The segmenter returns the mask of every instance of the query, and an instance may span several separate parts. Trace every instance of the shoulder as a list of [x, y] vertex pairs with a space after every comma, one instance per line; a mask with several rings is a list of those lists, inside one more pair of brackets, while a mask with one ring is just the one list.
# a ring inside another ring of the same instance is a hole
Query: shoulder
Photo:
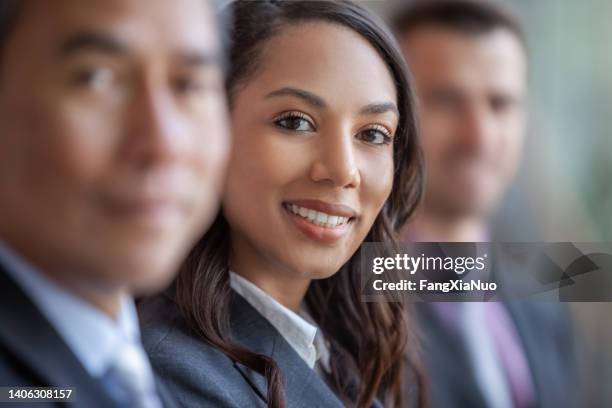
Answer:
[[534, 330], [545, 330], [549, 333], [556, 333], [560, 335], [571, 331], [571, 315], [569, 310], [565, 304], [559, 303], [541, 301], [523, 300], [508, 302], [508, 307], [514, 318], [523, 322], [527, 322], [534, 326]]
[[220, 351], [199, 338], [188, 326], [174, 301], [166, 296], [160, 295], [144, 301], [139, 305], [143, 343], [156, 373], [182, 406], [204, 407], [211, 406], [237, 407], [244, 406], [245, 400], [251, 393], [242, 377], [235, 367], [233, 361]]
[[[184, 365], [200, 366], [204, 362], [226, 365], [231, 365], [232, 361], [222, 353], [201, 339], [191, 330], [175, 302], [165, 295], [160, 295], [153, 298], [148, 299], [139, 304], [138, 308], [141, 325], [141, 329], [144, 347], [151, 358], [162, 358], [166, 356], [171, 356], [171, 360]], [[195, 356], [199, 357], [197, 363], [193, 360]]]
[[20, 386], [45, 385], [39, 379], [32, 375], [28, 367], [21, 362], [15, 355], [5, 348], [0, 340], [0, 384], [3, 386]]

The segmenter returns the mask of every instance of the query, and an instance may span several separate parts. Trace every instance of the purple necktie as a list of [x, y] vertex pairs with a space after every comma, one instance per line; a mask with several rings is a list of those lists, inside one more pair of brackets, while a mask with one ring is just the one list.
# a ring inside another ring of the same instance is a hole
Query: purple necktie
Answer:
[[[535, 406], [535, 392], [533, 385], [531, 372], [514, 324], [503, 304], [499, 302], [482, 302], [485, 310], [485, 324], [492, 338], [508, 383], [514, 406], [518, 408], [527, 408]], [[448, 330], [455, 331], [460, 329], [456, 326], [459, 324], [458, 313], [463, 312], [462, 303], [456, 302], [432, 302], [431, 305]]]
[[534, 406], [535, 398], [531, 372], [518, 335], [515, 326], [503, 304], [498, 302], [484, 302], [486, 323], [495, 344], [502, 366], [504, 369], [515, 407], [520, 408], [526, 408]]

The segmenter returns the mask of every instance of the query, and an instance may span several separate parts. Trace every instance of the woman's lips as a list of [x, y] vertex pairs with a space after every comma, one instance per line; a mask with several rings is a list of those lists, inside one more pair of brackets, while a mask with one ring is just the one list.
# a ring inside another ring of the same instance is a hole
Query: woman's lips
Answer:
[[330, 204], [319, 201], [309, 200], [297, 200], [283, 203], [283, 207], [286, 211], [292, 223], [303, 233], [310, 238], [314, 240], [327, 243], [331, 243], [336, 241], [343, 237], [349, 230], [356, 216], [356, 212], [351, 208], [347, 206], [334, 204]]
[[297, 200], [293, 200], [287, 201], [283, 204], [291, 204], [310, 209], [331, 215], [341, 216], [349, 218], [353, 218], [357, 216], [357, 212], [351, 207], [346, 205], [329, 203], [320, 200], [304, 199], [299, 199]]

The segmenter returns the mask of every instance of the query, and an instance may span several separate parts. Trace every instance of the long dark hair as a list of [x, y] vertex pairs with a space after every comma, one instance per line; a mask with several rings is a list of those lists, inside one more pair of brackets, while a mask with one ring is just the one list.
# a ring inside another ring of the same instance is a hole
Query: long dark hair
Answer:
[[[392, 36], [381, 22], [360, 6], [348, 1], [236, 1], [226, 8], [234, 27], [229, 35], [230, 65], [227, 80], [227, 88], [231, 101], [237, 90], [257, 73], [262, 49], [268, 40], [288, 25], [311, 21], [325, 21], [350, 28], [362, 36], [375, 48], [394, 78], [400, 119], [394, 140], [394, 177], [392, 191], [366, 237], [369, 242], [393, 242], [396, 230], [405, 223], [416, 207], [422, 195], [422, 161], [418, 139], [414, 103], [405, 63]], [[331, 373], [328, 380], [333, 389], [346, 404], [368, 408], [376, 397], [387, 406], [401, 406], [402, 375], [407, 361], [421, 390], [422, 380], [415, 355], [410, 353], [415, 337], [404, 305], [398, 303], [360, 302], [359, 249], [335, 275], [327, 279], [312, 281], [305, 299], [309, 311], [331, 346]], [[233, 343], [230, 334], [229, 300], [231, 295], [228, 264], [230, 251], [229, 226], [220, 212], [212, 226], [191, 252], [177, 279], [177, 303], [196, 334], [231, 358], [264, 375], [268, 383], [268, 406], [284, 407], [281, 373], [275, 362], [267, 356], [254, 353]], [[419, 405], [423, 404], [422, 391], [418, 395]]]

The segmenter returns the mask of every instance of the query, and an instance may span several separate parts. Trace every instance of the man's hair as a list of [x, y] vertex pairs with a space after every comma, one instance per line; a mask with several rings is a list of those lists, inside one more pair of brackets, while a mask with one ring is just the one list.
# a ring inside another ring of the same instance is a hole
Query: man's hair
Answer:
[[520, 43], [526, 48], [525, 37], [520, 23], [516, 15], [496, 1], [490, 0], [414, 0], [406, 6], [395, 13], [396, 17], [392, 21], [393, 27], [399, 38], [416, 29], [432, 25], [457, 31], [462, 33], [474, 35], [487, 34], [497, 29], [506, 29], [516, 36]]
[[4, 48], [8, 37], [14, 28], [18, 19], [19, 14], [23, 1], [24, 0], [0, 0], [0, 50], [1, 52]]

